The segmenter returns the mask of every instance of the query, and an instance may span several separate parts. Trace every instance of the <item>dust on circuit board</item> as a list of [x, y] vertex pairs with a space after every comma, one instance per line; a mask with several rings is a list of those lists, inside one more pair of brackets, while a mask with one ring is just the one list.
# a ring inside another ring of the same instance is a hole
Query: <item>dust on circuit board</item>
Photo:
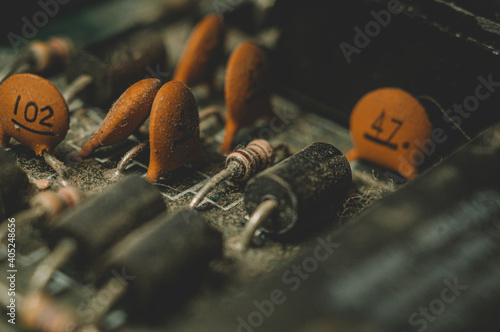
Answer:
[[[223, 288], [237, 290], [239, 286], [288, 264], [304, 249], [314, 244], [315, 238], [344, 223], [377, 200], [395, 189], [383, 176], [379, 182], [372, 175], [373, 166], [355, 163], [353, 177], [357, 189], [352, 191], [343, 211], [328, 217], [328, 222], [301, 239], [284, 242], [274, 241], [258, 236], [262, 246], [252, 248], [246, 255], [237, 255], [226, 249], [226, 259], [214, 262], [210, 268], [217, 277], [209, 279], [193, 299], [189, 301], [185, 311], [200, 313], [204, 307], [209, 307], [217, 297], [217, 291]], [[352, 148], [348, 130], [332, 121], [316, 114], [312, 110], [302, 109], [295, 103], [281, 96], [273, 96], [274, 116], [240, 132], [235, 140], [240, 143], [247, 143], [253, 139], [262, 138], [269, 140], [275, 147], [285, 147], [276, 150], [277, 162], [314, 142], [323, 141], [333, 144], [344, 153]], [[81, 161], [75, 155], [97, 130], [106, 114], [105, 110], [93, 107], [86, 107], [79, 99], [70, 104], [70, 129], [66, 138], [54, 151], [55, 156], [70, 167], [69, 183], [90, 196], [102, 191], [112, 183], [105, 174], [115, 167], [123, 154], [145, 137], [134, 136], [121, 143], [96, 151], [92, 159]], [[200, 126], [202, 146], [208, 160], [206, 165], [187, 165], [165, 176], [157, 185], [164, 197], [170, 213], [186, 207], [197, 191], [210, 178], [224, 168], [224, 157], [217, 152], [223, 138], [224, 123], [214, 115], [201, 120]], [[243, 186], [227, 181], [217, 187], [208, 195], [200, 208], [209, 222], [222, 233], [225, 241], [240, 233], [248, 218], [244, 205]], [[18, 234], [19, 252], [18, 261], [23, 270], [18, 281], [18, 289], [23, 292], [35, 267], [49, 252], [43, 235], [31, 226], [21, 227], [22, 234]], [[75, 306], [92, 297], [96, 290], [91, 284], [92, 274], [75, 276], [64, 269], [56, 272], [47, 290], [65, 303]], [[57, 190], [59, 185], [57, 175], [41, 158], [37, 158], [29, 148], [15, 144], [11, 148], [19, 162], [31, 180], [50, 179], [51, 190]], [[127, 174], [135, 173], [144, 176], [147, 170], [149, 152], [145, 149], [127, 168]], [[204, 100], [205, 107], [215, 106], [224, 113], [224, 103], [221, 97]], [[0, 268], [6, 263], [6, 251], [4, 247], [0, 252]], [[64, 81], [55, 77], [54, 82], [60, 90], [64, 90]]]
[[[222, 283], [236, 286], [247, 283], [256, 277], [264, 275], [288, 263], [314, 241], [315, 236], [336, 227], [391, 190], [390, 182], [374, 181], [369, 166], [364, 173], [360, 171], [353, 176], [358, 190], [352, 192], [344, 211], [339, 212], [339, 217], [331, 216], [329, 222], [304, 239], [289, 242], [263, 241], [262, 246], [253, 248], [244, 256], [226, 252], [227, 259], [212, 263], [212, 269], [217, 275], [217, 280], [209, 280], [204, 292], [199, 293], [190, 303], [190, 312], [196, 312], [213, 301], [213, 293]], [[302, 109], [294, 103], [282, 97], [275, 96], [273, 100], [274, 112], [277, 120], [263, 120], [253, 127], [243, 130], [237, 137], [238, 142], [247, 142], [255, 138], [267, 138], [273, 145], [287, 147], [276, 152], [278, 161], [314, 142], [321, 141], [332, 143], [345, 153], [352, 147], [348, 130], [327, 119]], [[71, 167], [69, 182], [89, 196], [101, 191], [113, 183], [106, 178], [106, 172], [114, 168], [122, 155], [140, 139], [134, 136], [122, 143], [97, 151], [92, 159], [81, 161], [75, 155], [91, 136], [95, 133], [105, 116], [105, 112], [97, 108], [85, 108], [77, 102], [70, 106], [72, 115], [70, 129], [66, 138], [55, 150], [55, 155]], [[176, 171], [166, 175], [157, 185], [164, 197], [170, 212], [185, 208], [201, 186], [224, 167], [224, 157], [216, 152], [222, 141], [224, 125], [217, 117], [207, 117], [201, 121], [201, 137], [203, 148], [209, 162], [204, 165], [187, 165]], [[225, 241], [240, 233], [248, 217], [244, 207], [242, 186], [226, 181], [209, 194], [201, 206], [204, 215], [213, 226], [222, 232]], [[25, 286], [34, 267], [49, 251], [41, 235], [29, 225], [18, 238], [20, 250], [19, 262], [23, 269], [23, 277], [18, 281], [20, 291]], [[72, 276], [63, 270], [56, 273], [48, 289], [53, 294], [74, 305], [80, 303], [83, 298], [89, 298], [95, 290], [85, 283], [93, 276]], [[16, 144], [10, 149], [15, 153], [19, 163], [32, 180], [49, 179], [53, 190], [58, 188], [57, 174], [28, 148]], [[127, 174], [135, 173], [145, 177], [148, 163], [148, 151], [143, 151], [128, 167]], [[209, 103], [223, 109], [223, 104], [219, 99]]]

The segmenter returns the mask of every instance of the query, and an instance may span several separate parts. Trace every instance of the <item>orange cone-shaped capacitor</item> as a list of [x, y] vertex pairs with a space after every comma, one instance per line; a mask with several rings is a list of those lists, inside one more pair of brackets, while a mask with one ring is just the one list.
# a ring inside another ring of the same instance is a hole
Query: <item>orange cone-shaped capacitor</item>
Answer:
[[348, 160], [364, 159], [399, 173], [409, 180], [413, 179], [417, 174], [420, 158], [416, 158], [417, 154], [427, 153], [424, 151], [420, 151], [422, 142], [431, 138], [432, 132], [432, 125], [423, 106], [410, 94], [400, 89], [394, 88], [381, 88], [368, 93], [360, 99], [352, 111], [350, 119], [350, 130], [354, 147], [347, 155]]
[[126, 90], [114, 104], [96, 133], [92, 137], [84, 146], [79, 153], [80, 158], [88, 157], [95, 149], [117, 143], [125, 139], [133, 133], [133, 132], [143, 121], [150, 113], [153, 102], [156, 95], [161, 86], [160, 80], [156, 79], [144, 79], [134, 84]]
[[228, 62], [226, 73], [225, 86], [225, 97], [227, 113], [224, 140], [220, 150], [225, 153], [232, 150], [233, 140], [238, 130], [243, 127], [251, 125], [260, 117], [272, 115], [270, 99], [268, 64], [264, 51], [256, 45], [250, 42], [242, 42], [233, 52]]
[[157, 94], [151, 110], [149, 135], [150, 141], [150, 162], [146, 178], [150, 182], [157, 182], [162, 175], [168, 172], [176, 169], [190, 161], [203, 159], [203, 154], [201, 150], [199, 124], [198, 108], [192, 92], [186, 84], [176, 81], [170, 81], [163, 86]]
[[207, 16], [198, 23], [194, 29], [187, 43], [182, 56], [177, 65], [173, 78], [173, 80], [181, 81], [191, 87], [193, 87], [201, 83], [212, 83], [215, 70], [217, 66], [221, 61], [223, 57], [225, 33], [225, 28], [223, 23], [217, 15], [213, 14]]
[[50, 153], [65, 137], [69, 128], [69, 114], [67, 105], [58, 89], [49, 81], [39, 76], [32, 74], [15, 74], [6, 79], [0, 86], [0, 144], [4, 146], [8, 145], [11, 137], [33, 149], [39, 157], [45, 152]]

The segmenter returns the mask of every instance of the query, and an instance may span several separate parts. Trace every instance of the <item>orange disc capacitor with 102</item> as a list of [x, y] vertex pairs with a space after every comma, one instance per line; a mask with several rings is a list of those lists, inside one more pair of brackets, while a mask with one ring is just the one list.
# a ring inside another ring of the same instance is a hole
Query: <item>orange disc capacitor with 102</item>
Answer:
[[0, 144], [8, 147], [11, 136], [19, 142], [32, 148], [37, 155], [41, 156], [44, 151], [50, 153], [54, 147], [60, 143], [65, 137], [69, 128], [69, 115], [66, 103], [58, 89], [49, 81], [39, 76], [32, 74], [15, 74], [6, 79], [0, 86]]

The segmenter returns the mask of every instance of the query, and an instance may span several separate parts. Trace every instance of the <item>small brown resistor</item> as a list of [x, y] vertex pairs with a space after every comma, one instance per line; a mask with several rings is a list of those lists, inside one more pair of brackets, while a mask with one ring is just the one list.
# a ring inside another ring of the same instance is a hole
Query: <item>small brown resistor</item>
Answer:
[[77, 317], [76, 313], [56, 303], [47, 296], [36, 291], [35, 293], [26, 295], [22, 302], [20, 310], [20, 319], [22, 324], [26, 329], [34, 331], [53, 332], [74, 332], [79, 331], [82, 326]]
[[247, 181], [252, 176], [271, 165], [274, 161], [274, 153], [273, 148], [269, 142], [261, 139], [257, 139], [249, 143], [246, 147], [238, 149], [229, 154], [226, 159], [226, 168], [217, 174], [206, 183], [196, 194], [190, 204], [190, 208], [196, 208], [216, 185], [225, 180], [230, 179], [239, 182]]

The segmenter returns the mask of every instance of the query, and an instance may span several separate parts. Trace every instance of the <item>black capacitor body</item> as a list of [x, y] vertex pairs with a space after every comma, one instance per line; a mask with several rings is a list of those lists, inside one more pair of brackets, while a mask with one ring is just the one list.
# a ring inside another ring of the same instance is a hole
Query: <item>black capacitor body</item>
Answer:
[[264, 200], [273, 199], [279, 204], [270, 217], [262, 223], [261, 228], [268, 233], [282, 234], [292, 229], [301, 218], [333, 204], [337, 204], [343, 201], [352, 182], [352, 175], [349, 163], [343, 154], [335, 147], [327, 143], [314, 143], [272, 167], [265, 170], [249, 181], [245, 189], [245, 204], [247, 212], [251, 214]]
[[91, 46], [84, 51], [79, 51], [71, 60], [67, 67], [66, 74], [68, 82], [72, 82], [82, 75], [88, 75], [92, 77], [92, 84], [85, 91], [84, 97], [91, 103], [97, 105], [104, 105], [115, 99], [133, 84], [140, 80], [167, 72], [167, 54], [161, 33], [147, 27], [135, 27], [117, 36], [111, 41], [104, 41]]
[[107, 249], [120, 240], [131, 231], [143, 223], [152, 219], [165, 210], [165, 203], [160, 192], [154, 186], [138, 176], [133, 175], [128, 177], [97, 195], [85, 201], [74, 209], [70, 209], [59, 218], [55, 220], [49, 236], [49, 245], [54, 248], [62, 238], [71, 238], [76, 240], [78, 247], [76, 255], [76, 265], [87, 266]]
[[105, 283], [113, 276], [112, 271], [124, 272], [133, 279], [127, 285], [125, 302], [128, 312], [153, 317], [160, 311], [164, 313], [174, 308], [191, 293], [195, 291], [209, 264], [215, 258], [222, 255], [222, 235], [210, 226], [198, 211], [189, 209], [180, 211], [173, 214], [162, 214], [152, 221], [130, 234], [111, 249], [100, 261], [97, 265], [98, 285]]
[[26, 174], [18, 164], [16, 159], [12, 153], [0, 147], [0, 222], [22, 209], [27, 207], [31, 185]]

